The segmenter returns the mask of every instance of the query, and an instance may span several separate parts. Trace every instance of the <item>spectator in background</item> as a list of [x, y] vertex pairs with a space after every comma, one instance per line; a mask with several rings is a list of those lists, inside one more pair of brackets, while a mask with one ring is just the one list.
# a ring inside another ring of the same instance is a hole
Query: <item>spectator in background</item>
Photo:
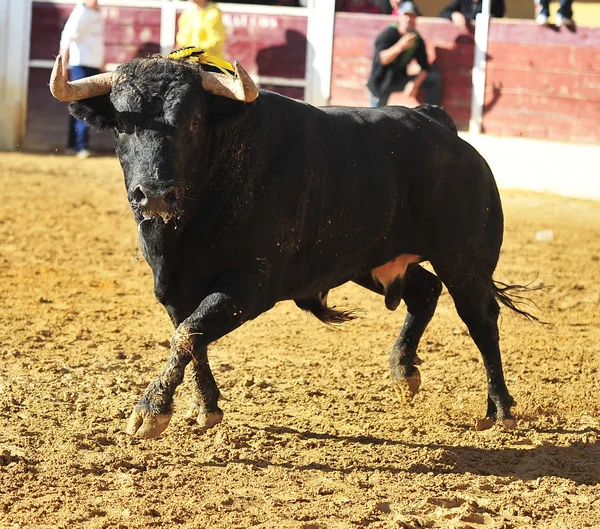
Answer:
[[[400, 6], [400, 11], [398, 15], [398, 23], [387, 28], [378, 36], [375, 42], [375, 52], [371, 74], [367, 86], [371, 94], [371, 106], [376, 107], [386, 106], [391, 93], [402, 91], [408, 96], [415, 98], [421, 86], [426, 89], [426, 102], [435, 105], [439, 105], [441, 101], [441, 79], [438, 73], [431, 71], [423, 39], [416, 30], [417, 9], [414, 3], [410, 1], [405, 1]], [[422, 70], [417, 75], [407, 75], [407, 66], [414, 57]]]
[[178, 31], [176, 37], [176, 41], [177, 47], [195, 46], [205, 49], [207, 55], [223, 58], [223, 49], [226, 39], [226, 34], [222, 19], [221, 11], [214, 3], [207, 0], [192, 0], [193, 4], [180, 15], [178, 22]]
[[370, 0], [336, 0], [336, 11], [344, 12], [363, 13], [381, 14], [382, 10]]
[[[404, 0], [389, 0], [390, 10], [391, 8], [391, 13], [395, 15], [398, 15], [400, 6], [403, 1]], [[413, 2], [414, 5], [416, 10], [417, 16], [421, 16], [421, 13], [416, 2]]]
[[[571, 28], [574, 26], [572, 6], [573, 0], [560, 0], [560, 6], [556, 18], [556, 26], [563, 26]], [[538, 25], [549, 25], [549, 6], [550, 0], [534, 0], [536, 15], [536, 21]]]
[[[442, 11], [439, 16], [451, 20], [458, 28], [465, 28], [470, 24], [475, 22], [475, 18], [477, 14], [481, 13], [482, 9], [482, 0], [452, 0]], [[505, 4], [504, 0], [491, 0], [491, 5], [490, 12], [491, 16], [500, 18], [504, 16], [505, 12]]]
[[[104, 21], [98, 5], [98, 0], [84, 0], [76, 5], [68, 18], [61, 35], [60, 44], [60, 53], [62, 57], [63, 73], [67, 79], [76, 80], [100, 73], [105, 61], [104, 48]], [[89, 132], [87, 124], [83, 121], [70, 117], [69, 138], [66, 152], [76, 152], [77, 157], [86, 158], [90, 156], [89, 145]], [[70, 75], [67, 69], [70, 65]]]

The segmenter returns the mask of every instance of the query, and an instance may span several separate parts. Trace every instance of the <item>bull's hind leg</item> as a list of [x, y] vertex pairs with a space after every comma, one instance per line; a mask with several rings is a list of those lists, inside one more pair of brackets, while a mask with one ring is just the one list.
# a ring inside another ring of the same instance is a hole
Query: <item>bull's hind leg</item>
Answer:
[[453, 266], [447, 269], [434, 267], [436, 271], [448, 289], [454, 301], [458, 314], [465, 323], [482, 356], [487, 378], [488, 392], [486, 420], [479, 422], [480, 429], [491, 426], [493, 420], [502, 420], [506, 427], [511, 428], [515, 426], [515, 421], [511, 413], [511, 408], [514, 404], [514, 400], [509, 393], [504, 378], [499, 343], [499, 334], [497, 322], [500, 310], [493, 291], [493, 283], [491, 277], [485, 277], [471, 265], [460, 266], [456, 261]]
[[[398, 296], [392, 306], [397, 306], [402, 298], [407, 305], [407, 313], [400, 333], [390, 353], [389, 362], [391, 373], [396, 391], [400, 399], [404, 401], [410, 401], [418, 391], [420, 386], [420, 373], [416, 366], [420, 361], [417, 356], [417, 347], [424, 332], [435, 311], [438, 299], [442, 289], [441, 281], [433, 274], [418, 265], [412, 265], [408, 268], [405, 277], [398, 280], [395, 291]], [[354, 280], [360, 285], [380, 294], [384, 294], [383, 286], [369, 275]]]
[[435, 311], [442, 288], [442, 282], [433, 274], [418, 265], [409, 267], [406, 277], [402, 296], [407, 306], [407, 313], [400, 333], [390, 353], [389, 364], [397, 395], [402, 401], [410, 401], [415, 396], [419, 389], [421, 380], [419, 371], [416, 365], [420, 364], [417, 354], [417, 348], [423, 334]]

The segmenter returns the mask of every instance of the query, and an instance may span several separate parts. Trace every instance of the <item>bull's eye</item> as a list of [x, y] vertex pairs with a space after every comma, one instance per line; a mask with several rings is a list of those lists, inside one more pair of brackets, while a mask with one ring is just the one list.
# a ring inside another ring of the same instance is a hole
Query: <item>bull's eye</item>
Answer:
[[135, 131], [135, 127], [132, 124], [127, 122], [123, 120], [119, 120], [117, 123], [117, 129], [120, 133], [131, 134]]
[[198, 120], [194, 120], [191, 122], [190, 129], [193, 132], [197, 132], [200, 128], [200, 121]]

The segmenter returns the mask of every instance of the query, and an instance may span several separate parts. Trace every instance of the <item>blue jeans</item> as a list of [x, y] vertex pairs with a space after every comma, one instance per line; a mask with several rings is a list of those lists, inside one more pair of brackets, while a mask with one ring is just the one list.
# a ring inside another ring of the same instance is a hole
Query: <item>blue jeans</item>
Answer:
[[[426, 92], [426, 103], [439, 106], [441, 102], [441, 77], [439, 73], [435, 71], [429, 71], [427, 76], [419, 88], [424, 88]], [[393, 92], [398, 92], [403, 91], [407, 83], [414, 80], [417, 76], [415, 75], [404, 77], [401, 79], [392, 83], [385, 93], [378, 97], [371, 93], [371, 107], [381, 107], [386, 106], [389, 98]]]
[[[560, 6], [558, 12], [563, 18], [567, 18], [571, 19], [573, 15], [572, 6], [573, 0], [560, 0]], [[547, 17], [550, 15], [549, 10], [549, 6], [550, 0], [534, 0], [536, 9], [536, 14], [541, 14]]]
[[[83, 120], [77, 120], [70, 115], [68, 142], [67, 148], [75, 149], [78, 152], [82, 150], [87, 150], [89, 145], [89, 139], [88, 126]], [[72, 81], [95, 75], [100, 73], [101, 69], [83, 66], [72, 66], [70, 70], [70, 80]]]

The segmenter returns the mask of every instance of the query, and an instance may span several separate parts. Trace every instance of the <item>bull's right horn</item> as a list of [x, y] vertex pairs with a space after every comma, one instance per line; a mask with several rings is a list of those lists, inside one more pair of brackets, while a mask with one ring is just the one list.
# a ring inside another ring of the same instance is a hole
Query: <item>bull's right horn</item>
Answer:
[[53, 96], [57, 99], [64, 102], [77, 101], [97, 96], [109, 94], [113, 86], [113, 72], [107, 72], [70, 82], [66, 80], [63, 74], [62, 59], [60, 53], [56, 59], [52, 72], [50, 80], [50, 90]]

